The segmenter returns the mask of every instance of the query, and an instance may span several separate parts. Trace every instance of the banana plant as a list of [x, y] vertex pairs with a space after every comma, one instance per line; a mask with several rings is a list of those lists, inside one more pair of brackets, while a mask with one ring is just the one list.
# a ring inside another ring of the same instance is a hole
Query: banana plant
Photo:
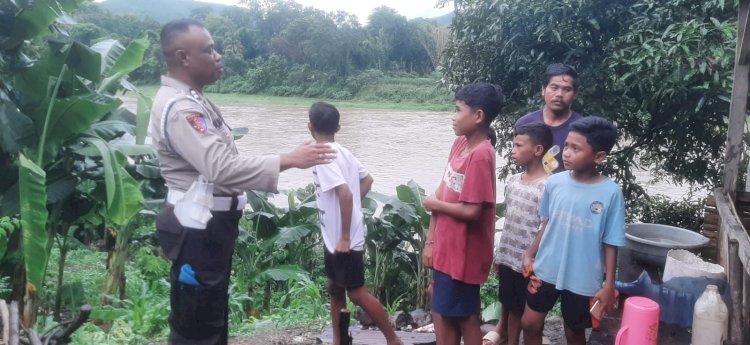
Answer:
[[[79, 220], [64, 214], [72, 199], [81, 195], [79, 186], [93, 180], [91, 176], [100, 175], [102, 179], [93, 181], [97, 186], [94, 201], [101, 194], [100, 208], [113, 225], [123, 227], [141, 210], [142, 195], [138, 183], [126, 169], [131, 165], [124, 151], [139, 151], [139, 158], [150, 153], [148, 147], [137, 147], [144, 142], [148, 100], [139, 94], [139, 109], [134, 126], [114, 117], [127, 111], [119, 110], [122, 103], [115, 95], [117, 88], [135, 89], [123, 78], [142, 63], [143, 53], [150, 42], [146, 36], [137, 37], [126, 48], [111, 40], [92, 48], [70, 39], [55, 24], [64, 13], [77, 7], [83, 0], [38, 0], [33, 2], [13, 2], [13, 17], [0, 10], [0, 17], [12, 21], [11, 33], [0, 31], [0, 125], [0, 169], [7, 173], [0, 185], [0, 214], [11, 215], [20, 214], [26, 283], [23, 290], [27, 313], [24, 317], [25, 326], [32, 326], [34, 318], [34, 302], [43, 285], [49, 255], [55, 234], [64, 233]], [[138, 142], [120, 149], [110, 141], [124, 136], [131, 131]], [[40, 56], [34, 61], [25, 54], [31, 50]]]
[[[422, 262], [422, 250], [429, 225], [430, 216], [421, 202], [425, 195], [424, 189], [411, 180], [407, 184], [397, 186], [395, 196], [388, 196], [374, 192], [368, 193], [363, 205], [368, 232], [366, 242], [369, 266], [374, 268], [370, 275], [373, 289], [377, 297], [389, 304], [398, 296], [411, 295], [407, 300], [414, 300], [417, 307], [424, 308], [428, 305], [427, 288], [430, 282], [428, 274]], [[377, 202], [382, 205], [382, 212], [376, 216]], [[404, 286], [401, 281], [415, 282], [413, 286]], [[404, 287], [400, 291], [395, 287]]]
[[248, 191], [248, 201], [254, 211], [245, 214], [243, 224], [249, 224], [251, 231], [241, 230], [236, 247], [236, 255], [241, 259], [235, 261], [236, 270], [243, 278], [241, 287], [252, 297], [258, 289], [262, 291], [261, 309], [269, 311], [273, 282], [288, 282], [309, 271], [311, 264], [310, 252], [321, 243], [314, 194], [310, 192], [312, 187], [309, 187], [287, 193], [288, 208], [280, 209], [268, 201], [268, 193]]

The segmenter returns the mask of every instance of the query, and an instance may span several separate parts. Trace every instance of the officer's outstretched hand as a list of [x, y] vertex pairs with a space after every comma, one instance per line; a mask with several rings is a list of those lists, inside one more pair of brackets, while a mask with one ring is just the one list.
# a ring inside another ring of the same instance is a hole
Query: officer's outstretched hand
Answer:
[[280, 155], [280, 170], [283, 171], [292, 168], [298, 168], [303, 169], [311, 167], [315, 165], [331, 163], [336, 157], [336, 151], [326, 144], [313, 143], [312, 141], [307, 141], [290, 152]]

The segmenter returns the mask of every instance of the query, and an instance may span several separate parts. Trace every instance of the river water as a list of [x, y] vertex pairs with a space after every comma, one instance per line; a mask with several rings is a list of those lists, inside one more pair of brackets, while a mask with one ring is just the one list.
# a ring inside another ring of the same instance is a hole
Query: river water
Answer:
[[[450, 148], [455, 137], [451, 125], [451, 112], [355, 109], [341, 108], [341, 129], [335, 139], [351, 151], [371, 173], [375, 180], [373, 191], [394, 196], [396, 186], [413, 180], [431, 194], [437, 187], [442, 176]], [[238, 150], [245, 155], [275, 154], [292, 150], [295, 146], [311, 139], [308, 129], [307, 106], [228, 104], [219, 104], [226, 121], [233, 127], [247, 127], [250, 132], [237, 142]], [[279, 182], [279, 190], [287, 190], [303, 187], [312, 182], [311, 170], [290, 169], [282, 173]], [[646, 187], [652, 193], [664, 194], [673, 198], [681, 198], [688, 189], [662, 182]], [[497, 181], [498, 201], [503, 200], [504, 181]], [[640, 181], [648, 182], [650, 173], [644, 171], [638, 176]], [[131, 109], [135, 107], [133, 100], [125, 99], [126, 106]], [[498, 157], [498, 166], [504, 162]]]

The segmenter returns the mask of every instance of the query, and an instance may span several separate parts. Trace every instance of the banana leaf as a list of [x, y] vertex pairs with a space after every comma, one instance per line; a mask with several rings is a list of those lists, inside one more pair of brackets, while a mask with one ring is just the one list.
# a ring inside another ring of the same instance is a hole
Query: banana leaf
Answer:
[[20, 152], [21, 147], [33, 145], [35, 136], [33, 123], [27, 116], [19, 112], [15, 104], [9, 100], [5, 99], [0, 99], [0, 150], [13, 154]]
[[27, 293], [33, 296], [37, 290], [41, 289], [46, 269], [48, 254], [48, 237], [46, 226], [48, 216], [46, 186], [46, 175], [45, 171], [21, 154], [18, 161], [19, 165], [19, 191], [23, 237], [22, 243], [27, 282]]
[[63, 12], [71, 11], [87, 0], [36, 0], [28, 3], [29, 7], [22, 7], [15, 17], [13, 25], [13, 31], [11, 35], [0, 41], [0, 50], [9, 50], [15, 48], [24, 41], [30, 39], [43, 35], [51, 35], [55, 33], [50, 25], [55, 23]]
[[319, 228], [317, 224], [304, 224], [290, 227], [281, 227], [278, 234], [271, 238], [264, 240], [261, 245], [266, 250], [272, 249], [270, 247], [282, 248], [291, 243], [298, 241], [313, 232], [319, 231]]
[[110, 89], [110, 87], [117, 84], [122, 78], [142, 65], [144, 53], [150, 44], [148, 37], [145, 33], [131, 41], [126, 48], [122, 48], [122, 45], [118, 42], [110, 40], [104, 41], [99, 43], [92, 48], [98, 51], [102, 54], [104, 63], [102, 67], [102, 74], [106, 76], [97, 90], [103, 92]]
[[107, 214], [111, 221], [116, 224], [122, 226], [126, 224], [142, 207], [141, 202], [143, 198], [138, 186], [137, 182], [124, 168], [127, 164], [127, 157], [104, 141], [98, 138], [82, 138], [84, 142], [96, 148], [101, 156], [103, 165], [107, 199]]
[[148, 129], [150, 117], [150, 112], [152, 103], [152, 99], [146, 96], [134, 85], [125, 79], [120, 79], [120, 85], [127, 90], [132, 92], [136, 95], [137, 99], [136, 122], [135, 120], [136, 128], [136, 144], [144, 144]]
[[136, 144], [143, 145], [145, 141], [147, 135], [150, 117], [150, 111], [152, 103], [152, 100], [140, 92], [137, 92], [138, 103], [137, 104], [137, 111], [136, 134]]
[[127, 133], [131, 135], [135, 135], [135, 126], [118, 120], [102, 120], [104, 121], [99, 121], [91, 125], [84, 133], [88, 135], [98, 137], [106, 141], [110, 141], [120, 137]]
[[41, 162], [47, 162], [58, 152], [64, 141], [83, 132], [97, 120], [106, 114], [120, 106], [122, 102], [118, 99], [102, 95], [90, 94], [83, 96], [78, 96], [56, 100], [48, 118], [37, 126], [42, 126], [40, 133], [40, 140], [43, 144], [43, 157]]

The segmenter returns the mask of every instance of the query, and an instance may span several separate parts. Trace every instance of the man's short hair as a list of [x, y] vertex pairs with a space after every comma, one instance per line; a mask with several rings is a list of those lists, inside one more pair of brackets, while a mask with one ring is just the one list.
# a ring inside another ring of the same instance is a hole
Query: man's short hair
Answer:
[[613, 123], [604, 118], [596, 116], [589, 116], [580, 119], [572, 123], [570, 127], [570, 132], [578, 133], [585, 137], [589, 145], [592, 146], [594, 153], [602, 151], [609, 153], [614, 146], [618, 135], [617, 130]]
[[323, 102], [318, 102], [313, 104], [309, 110], [309, 119], [312, 126], [315, 131], [322, 134], [327, 135], [335, 134], [339, 127], [340, 114], [338, 110], [331, 104]]
[[170, 47], [178, 35], [186, 32], [193, 26], [201, 28], [206, 28], [200, 21], [194, 19], [186, 18], [171, 21], [164, 25], [160, 33], [160, 44], [162, 51], [165, 55], [170, 52], [167, 51]]
[[501, 110], [504, 104], [505, 100], [501, 87], [490, 83], [472, 83], [464, 86], [455, 93], [455, 101], [462, 101], [467, 105], [473, 109], [480, 109], [484, 112], [485, 118], [484, 125], [489, 126]]
[[518, 135], [526, 135], [531, 139], [532, 144], [537, 145], [542, 145], [545, 152], [551, 148], [553, 144], [553, 135], [551, 130], [549, 126], [544, 123], [539, 121], [528, 123], [516, 127], [514, 133], [514, 137]]
[[573, 87], [576, 92], [580, 85], [577, 72], [576, 72], [575, 68], [569, 65], [560, 63], [555, 63], [548, 66], [544, 74], [543, 81], [543, 87], [547, 86], [553, 77], [558, 76], [566, 75], [573, 78]]

